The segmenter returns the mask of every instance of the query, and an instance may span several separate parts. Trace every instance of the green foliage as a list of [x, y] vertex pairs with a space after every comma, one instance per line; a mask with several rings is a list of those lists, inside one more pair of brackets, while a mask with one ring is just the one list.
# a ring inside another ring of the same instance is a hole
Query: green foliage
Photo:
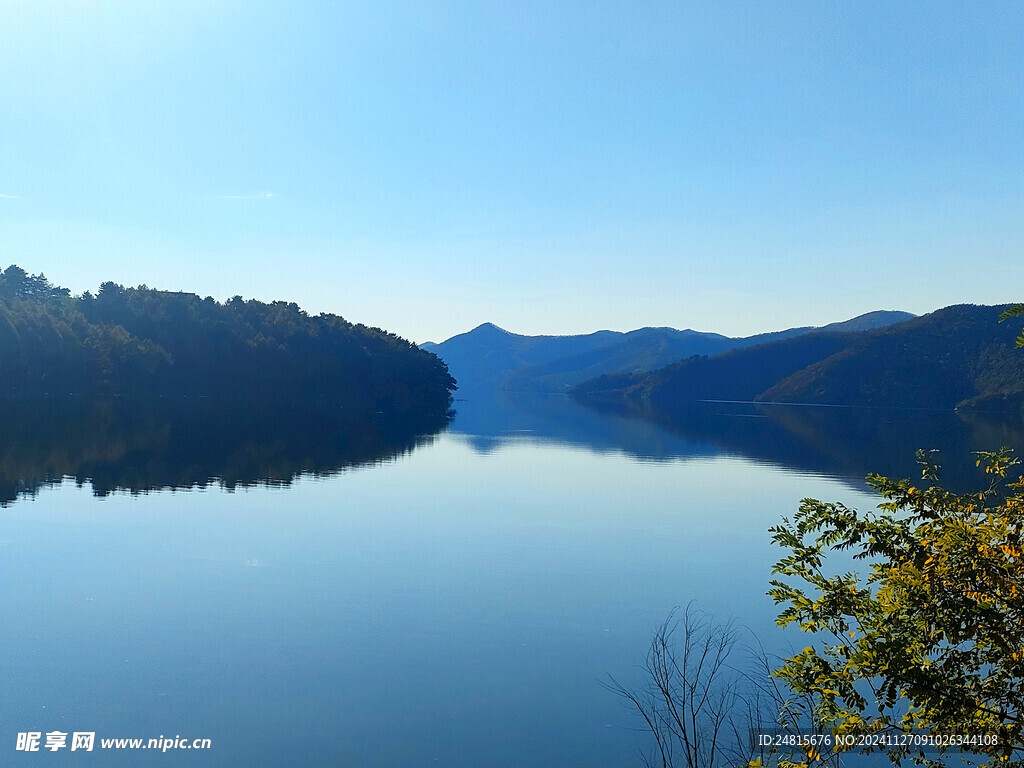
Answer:
[[12, 264], [7, 270], [0, 270], [0, 299], [11, 299], [15, 298], [32, 299], [39, 301], [50, 299], [65, 298], [70, 295], [69, 289], [52, 286], [44, 275], [29, 275], [24, 269]]
[[[1012, 317], [1020, 316], [1024, 315], [1024, 304], [1018, 304], [1011, 307], [1002, 313], [999, 318], [1000, 322], [1004, 321]], [[1024, 331], [1022, 331], [1015, 341], [1015, 345], [1018, 349], [1024, 347]]]
[[[997, 764], [1024, 766], [1024, 477], [1006, 485], [1007, 476], [1020, 462], [1006, 450], [979, 454], [978, 463], [990, 477], [988, 487], [976, 493], [956, 494], [938, 484], [938, 468], [930, 456], [920, 451], [921, 483], [870, 475], [869, 482], [884, 498], [877, 512], [863, 514], [840, 504], [804, 499], [796, 516], [771, 530], [774, 542], [790, 552], [774, 566], [774, 572], [788, 580], [773, 580], [769, 594], [783, 609], [777, 622], [784, 627], [793, 624], [823, 640], [789, 659], [775, 673], [800, 695], [816, 697], [819, 718], [836, 733], [905, 732], [914, 729], [940, 734], [999, 735], [999, 744], [971, 747]], [[863, 582], [857, 574], [825, 575], [828, 554], [847, 551], [866, 563], [869, 575]], [[897, 764], [910, 750], [892, 747], [887, 753]]]
[[322, 401], [361, 412], [414, 413], [446, 413], [455, 384], [441, 360], [391, 333], [351, 323], [333, 314], [309, 315], [293, 303], [244, 301], [238, 296], [223, 304], [194, 294], [125, 287], [105, 281], [96, 293], [73, 298], [66, 289], [52, 287], [43, 275], [31, 276], [15, 265], [0, 274], [0, 395], [31, 396], [46, 394], [95, 393], [205, 396], [265, 403]]

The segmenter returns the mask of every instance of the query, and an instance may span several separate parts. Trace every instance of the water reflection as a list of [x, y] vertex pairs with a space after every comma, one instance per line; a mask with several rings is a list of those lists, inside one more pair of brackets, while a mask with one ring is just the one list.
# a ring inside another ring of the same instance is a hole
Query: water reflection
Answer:
[[57, 484], [70, 476], [80, 485], [88, 483], [97, 497], [121, 490], [137, 493], [160, 489], [196, 488], [216, 483], [227, 489], [255, 485], [287, 485], [300, 475], [326, 476], [352, 466], [373, 463], [408, 453], [446, 425], [445, 417], [395, 420], [378, 413], [370, 417], [349, 418], [342, 409], [321, 407], [256, 408], [204, 399], [137, 399], [117, 398], [95, 401], [78, 398], [53, 398], [36, 400], [0, 402], [0, 507], [26, 495], [33, 496], [44, 486]]
[[672, 413], [621, 403], [578, 402], [566, 396], [496, 393], [490, 397], [456, 402], [456, 417], [451, 428], [479, 451], [488, 452], [508, 441], [526, 439], [584, 447], [597, 452], [618, 451], [645, 461], [683, 460], [723, 455], [738, 456], [804, 473], [840, 479], [857, 488], [865, 488], [864, 479], [869, 472], [901, 477], [918, 477], [917, 449], [938, 450], [944, 483], [957, 490], [972, 490], [982, 482], [970, 452], [1008, 446], [1024, 450], [1024, 427], [1020, 419], [1001, 414], [717, 402], [698, 402]]
[[[255, 408], [209, 400], [54, 398], [0, 402], [0, 507], [69, 477], [101, 496], [120, 490], [139, 493], [160, 489], [194, 488], [217, 484], [227, 489], [258, 484], [284, 485], [305, 474], [325, 476], [356, 465], [377, 462], [409, 452], [447, 425], [445, 417], [425, 417], [417, 421], [386, 419], [382, 413], [368, 418], [349, 418], [343, 410], [320, 407]], [[917, 476], [916, 449], [938, 449], [945, 483], [956, 490], [972, 490], [981, 482], [969, 452], [1009, 446], [1024, 449], [1024, 427], [1020, 421], [996, 414], [706, 402], [672, 413], [623, 404], [582, 403], [561, 395], [497, 393], [455, 402], [456, 416], [449, 429], [479, 452], [490, 453], [509, 441], [531, 441], [584, 448], [599, 453], [618, 453], [645, 461], [671, 461], [720, 456], [738, 456], [804, 473], [841, 479], [856, 488], [864, 488], [864, 477], [871, 472], [903, 477]]]

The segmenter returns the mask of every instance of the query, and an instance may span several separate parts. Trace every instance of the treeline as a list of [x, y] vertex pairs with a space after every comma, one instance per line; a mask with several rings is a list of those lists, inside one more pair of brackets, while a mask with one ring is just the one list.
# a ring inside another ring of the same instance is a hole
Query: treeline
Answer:
[[196, 295], [103, 283], [96, 294], [88, 292], [78, 296], [14, 265], [0, 273], [0, 396], [84, 394], [134, 394], [207, 397], [258, 402], [331, 404], [361, 412], [383, 411], [390, 414], [447, 412], [455, 383], [442, 360], [394, 334], [350, 322], [334, 314], [309, 315], [293, 303], [278, 301], [267, 303], [235, 297], [223, 303]]

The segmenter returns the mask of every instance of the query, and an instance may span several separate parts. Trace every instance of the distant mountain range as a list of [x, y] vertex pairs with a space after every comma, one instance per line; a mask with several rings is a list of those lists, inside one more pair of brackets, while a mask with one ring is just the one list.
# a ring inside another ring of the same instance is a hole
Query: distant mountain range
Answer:
[[716, 356], [728, 351], [792, 339], [819, 332], [840, 336], [889, 325], [913, 318], [913, 314], [897, 311], [876, 311], [845, 321], [818, 328], [804, 327], [740, 338], [732, 338], [719, 334], [669, 328], [643, 328], [625, 333], [605, 330], [585, 335], [557, 336], [528, 336], [512, 333], [488, 322], [466, 333], [455, 336], [440, 344], [424, 343], [419, 347], [440, 356], [458, 383], [461, 394], [492, 391], [566, 392], [591, 378], [612, 374], [631, 376], [649, 372], [694, 356]]
[[651, 372], [605, 375], [580, 383], [572, 392], [579, 397], [602, 401], [628, 401], [671, 412], [695, 400], [727, 400], [916, 408], [964, 408], [1017, 411], [1024, 405], [1024, 352], [1013, 348], [1019, 325], [997, 322], [1003, 307], [963, 305], [948, 307], [908, 321], [867, 330], [839, 333], [829, 328], [711, 356], [695, 356]]

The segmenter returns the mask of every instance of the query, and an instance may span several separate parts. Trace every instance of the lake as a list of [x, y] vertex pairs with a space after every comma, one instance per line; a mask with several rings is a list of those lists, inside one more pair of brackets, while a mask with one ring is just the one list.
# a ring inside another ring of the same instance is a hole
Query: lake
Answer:
[[[211, 404], [7, 404], [0, 416], [0, 680], [0, 731], [6, 764], [249, 766], [637, 766], [636, 747], [647, 743], [632, 712], [601, 684], [609, 677], [634, 685], [654, 629], [673, 608], [692, 602], [721, 621], [732, 617], [773, 652], [805, 642], [774, 627], [775, 607], [765, 595], [772, 563], [779, 557], [766, 531], [810, 496], [868, 508], [876, 501], [862, 481], [865, 473], [913, 474], [915, 447], [943, 449], [953, 486], [975, 483], [967, 450], [1020, 444], [1021, 427], [989, 416], [706, 403], [674, 416], [595, 410], [558, 396], [493, 396], [455, 402], [455, 420], [438, 435], [434, 425], [355, 424], [311, 413], [250, 416]], [[13, 750], [18, 732], [96, 732], [96, 750], [35, 755]], [[146, 754], [98, 747], [100, 738], [210, 738], [211, 750]]]

